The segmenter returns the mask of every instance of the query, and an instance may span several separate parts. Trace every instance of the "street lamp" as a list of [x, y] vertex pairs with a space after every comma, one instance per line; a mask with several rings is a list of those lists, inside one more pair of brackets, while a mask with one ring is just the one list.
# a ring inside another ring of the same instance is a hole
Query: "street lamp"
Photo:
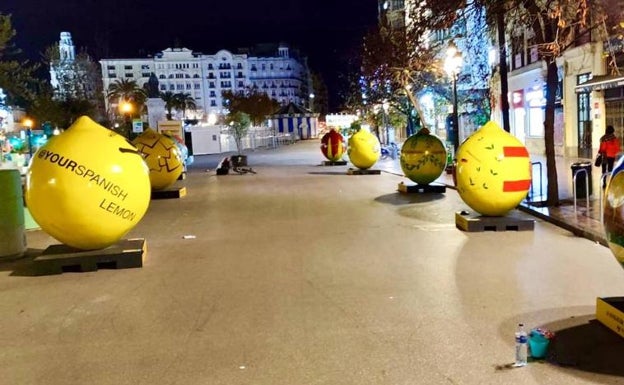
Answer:
[[313, 106], [315, 95], [314, 93], [310, 93], [309, 96], [309, 103], [310, 111], [313, 112], [314, 112], [314, 104]]
[[29, 159], [32, 158], [32, 129], [33, 125], [34, 127], [34, 122], [33, 120], [29, 118], [25, 118], [22, 122], [22, 124], [26, 127], [27, 131], [28, 142], [29, 154]]
[[454, 148], [455, 152], [459, 146], [459, 129], [457, 87], [457, 80], [462, 64], [462, 55], [453, 40], [451, 40], [448, 45], [445, 59], [444, 68], [452, 81], [453, 100], [452, 123], [452, 141]]
[[383, 114], [383, 124], [385, 132], [386, 145], [390, 145], [390, 139], [388, 127], [388, 116], [387, 116], [389, 108], [389, 104], [385, 99], [382, 104]]
[[130, 140], [130, 136], [132, 132], [132, 125], [131, 116], [133, 109], [133, 105], [129, 102], [130, 101], [122, 100], [119, 105], [119, 109], [122, 114], [124, 115], [125, 119], [127, 134], [127, 136]]

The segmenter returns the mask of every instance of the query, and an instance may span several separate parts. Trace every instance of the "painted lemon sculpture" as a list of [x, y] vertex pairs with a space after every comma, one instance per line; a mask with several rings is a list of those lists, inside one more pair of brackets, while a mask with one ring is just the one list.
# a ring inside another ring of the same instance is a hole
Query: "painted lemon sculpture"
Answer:
[[328, 160], [333, 161], [340, 161], [345, 151], [345, 145], [343, 136], [335, 130], [332, 129], [322, 137], [321, 142], [321, 150], [323, 154]]
[[424, 128], [407, 139], [401, 148], [400, 163], [405, 176], [415, 183], [422, 185], [426, 185], [436, 180], [442, 173], [446, 166], [446, 159], [447, 153], [444, 144], [441, 139], [431, 134], [428, 129]]
[[617, 260], [624, 269], [624, 158], [621, 158], [613, 169], [610, 180], [605, 191], [604, 220], [604, 228], [609, 247]]
[[78, 119], [64, 133], [53, 137], [35, 153], [26, 175], [25, 197], [27, 205], [34, 219], [44, 231], [62, 243], [75, 248], [88, 250], [105, 248], [115, 243], [138, 223], [147, 210], [150, 199], [149, 171], [139, 152], [123, 137], [84, 116]]
[[149, 168], [149, 179], [153, 190], [161, 190], [166, 188], [173, 184], [179, 177], [183, 171], [183, 160], [179, 149], [174, 140], [149, 128], [132, 141], [132, 142], [143, 155], [145, 161]]
[[367, 169], [373, 166], [378, 160], [380, 156], [380, 143], [376, 136], [364, 129], [361, 129], [349, 137], [348, 144], [348, 155], [350, 160], [353, 165], [360, 169]]
[[474, 133], [462, 143], [456, 154], [457, 164], [456, 171], [457, 189], [464, 202], [478, 213], [488, 216], [503, 216], [509, 211], [515, 208], [527, 195], [531, 182], [531, 163], [528, 151], [522, 143], [495, 123], [490, 121]]

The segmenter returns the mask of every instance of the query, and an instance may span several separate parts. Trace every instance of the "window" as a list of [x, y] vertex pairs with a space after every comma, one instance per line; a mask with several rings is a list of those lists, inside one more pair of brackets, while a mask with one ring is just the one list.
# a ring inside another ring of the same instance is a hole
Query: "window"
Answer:
[[131, 73], [125, 73], [125, 77], [128, 78], [133, 78], [133, 74]]
[[213, 69], [213, 65], [211, 64], [212, 63], [208, 64], [208, 69], [211, 70]]
[[159, 75], [159, 79], [166, 79], [166, 76], [164, 74], [160, 74], [162, 75]]
[[257, 69], [255, 65], [255, 64], [251, 66], [251, 71], [257, 71]]
[[210, 106], [215, 107], [216, 107], [216, 102], [215, 100], [211, 100], [210, 102]]
[[175, 74], [175, 78], [177, 79], [181, 79], [185, 77], [184, 76], [183, 74]]
[[215, 88], [215, 83], [214, 82], [210, 82], [209, 84], [209, 88]]
[[236, 68], [238, 69], [242, 69], [243, 68], [241, 63], [238, 63]]
[[160, 90], [162, 91], [166, 91], [167, 88], [166, 85], [162, 84], [160, 86]]
[[149, 73], [143, 72], [141, 75], [143, 77], [148, 78], [152, 75]]
[[172, 91], [176, 90], [175, 89], [175, 85], [174, 84], [170, 84], [169, 89]]
[[132, 66], [130, 65], [125, 65], [124, 68], [126, 70], [132, 70]]
[[108, 65], [107, 68], [109, 70], [115, 70], [115, 66], [113, 65]]
[[244, 87], [244, 83], [241, 81], [238, 82], [238, 87], [240, 88]]
[[176, 90], [182, 91], [183, 89], [184, 91], [184, 85], [182, 84], [177, 84], [176, 86]]
[[149, 66], [150, 65], [144, 64], [142, 66], [141, 64], [141, 69], [144, 70], [148, 70], [150, 69]]
[[191, 90], [192, 86], [191, 84], [186, 84], [185, 87], [186, 90]]
[[196, 78], [200, 78], [199, 74], [195, 74], [194, 73], [193, 78], [198, 79]]
[[195, 83], [194, 85], [194, 89], [196, 89], [196, 90], [201, 88], [201, 87], [199, 83]]
[[114, 74], [110, 74], [109, 77], [112, 78], [117, 78], [117, 75], [113, 73]]
[[216, 97], [216, 95], [215, 91], [210, 91], [209, 96], [212, 97]]

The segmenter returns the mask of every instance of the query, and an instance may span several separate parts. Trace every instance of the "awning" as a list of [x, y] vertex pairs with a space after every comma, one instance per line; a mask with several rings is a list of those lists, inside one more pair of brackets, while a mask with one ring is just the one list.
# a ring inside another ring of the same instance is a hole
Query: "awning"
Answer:
[[588, 92], [624, 86], [624, 75], [599, 75], [592, 78], [592, 79], [576, 86], [574, 91], [577, 93], [584, 92]]

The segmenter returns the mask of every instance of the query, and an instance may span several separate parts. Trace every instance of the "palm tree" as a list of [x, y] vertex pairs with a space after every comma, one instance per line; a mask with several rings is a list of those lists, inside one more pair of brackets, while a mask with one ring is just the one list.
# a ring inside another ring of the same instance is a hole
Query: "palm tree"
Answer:
[[187, 109], [190, 110], [196, 110], [197, 106], [195, 100], [190, 94], [186, 93], [179, 93], [175, 95], [175, 96], [177, 100], [177, 108], [181, 109], [183, 114], [183, 118], [185, 118], [185, 113]]
[[172, 110], [177, 107], [177, 94], [175, 94], [169, 91], [167, 91], [160, 94], [161, 99], [165, 102], [165, 108], [167, 111], [167, 120], [171, 120], [172, 118]]
[[147, 98], [147, 94], [143, 88], [139, 87], [135, 80], [122, 79], [121, 80], [117, 80], [109, 85], [106, 96], [110, 103], [120, 103], [124, 101], [132, 103], [136, 107], [135, 110], [140, 113], [143, 109]]

